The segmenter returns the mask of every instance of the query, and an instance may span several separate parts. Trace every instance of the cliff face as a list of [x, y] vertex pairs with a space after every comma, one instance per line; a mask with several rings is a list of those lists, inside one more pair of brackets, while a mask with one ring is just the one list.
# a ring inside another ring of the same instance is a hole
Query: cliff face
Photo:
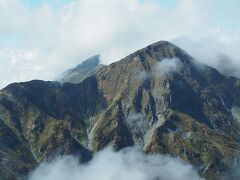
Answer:
[[129, 146], [140, 145], [146, 153], [166, 153], [180, 157], [188, 161], [199, 169], [200, 174], [208, 179], [220, 179], [226, 177], [235, 178], [235, 174], [230, 170], [240, 165], [238, 159], [240, 152], [239, 138], [240, 128], [240, 79], [222, 76], [217, 70], [197, 62], [181, 49], [166, 41], [160, 41], [136, 52], [117, 62], [102, 68], [78, 84], [37, 81], [32, 81], [24, 83], [12, 84], [0, 91], [0, 136], [1, 144], [0, 149], [1, 167], [0, 174], [2, 178], [19, 176], [25, 175], [40, 162], [60, 154], [79, 154], [82, 161], [88, 161], [93, 153], [111, 144], [116, 150]]

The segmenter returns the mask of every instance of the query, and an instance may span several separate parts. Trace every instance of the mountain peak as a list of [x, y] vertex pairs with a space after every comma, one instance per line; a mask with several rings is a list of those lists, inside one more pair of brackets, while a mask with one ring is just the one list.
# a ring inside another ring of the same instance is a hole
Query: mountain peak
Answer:
[[81, 71], [86, 69], [86, 70], [94, 68], [100, 64], [100, 55], [98, 54], [96, 55], [95, 55], [89, 58], [78, 65], [74, 68], [67, 70], [68, 73], [69, 71], [72, 72]]
[[175, 45], [168, 41], [167, 41], [162, 40], [155, 43], [149, 45], [131, 54], [125, 58], [123, 59], [136, 59], [136, 58], [142, 61], [144, 61], [147, 59], [153, 59], [159, 61], [160, 61], [166, 58], [166, 59], [177, 58], [186, 63], [190, 63], [189, 62], [194, 59], [183, 50], [179, 47]]
[[166, 49], [170, 50], [175, 49], [179, 49], [179, 50], [181, 49], [172, 43], [168, 41], [162, 40], [154, 43], [153, 43], [142, 49], [139, 51], [144, 50], [153, 50], [157, 51], [155, 50], [161, 50], [159, 49], [164, 50], [168, 50]]
[[160, 40], [160, 41], [150, 44], [149, 46], [162, 46], [167, 47], [165, 46], [177, 47], [175, 45], [168, 41], [164, 40]]
[[61, 82], [65, 83], [68, 82], [77, 84], [77, 83], [81, 82], [81, 81], [95, 73], [98, 69], [102, 68], [105, 65], [100, 64], [100, 55], [94, 55], [81, 63], [75, 67], [66, 71], [63, 73], [63, 77], [61, 80]]

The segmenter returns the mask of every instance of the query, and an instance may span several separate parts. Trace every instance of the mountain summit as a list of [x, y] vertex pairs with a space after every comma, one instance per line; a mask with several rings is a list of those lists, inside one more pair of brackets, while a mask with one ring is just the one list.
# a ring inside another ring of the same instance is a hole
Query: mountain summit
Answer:
[[[155, 153], [168, 154], [179, 157], [189, 162], [196, 167], [201, 175], [208, 179], [215, 179], [236, 178], [236, 174], [233, 169], [239, 167], [240, 146], [239, 142], [240, 124], [240, 80], [236, 78], [223, 76], [215, 69], [198, 62], [180, 48], [166, 41], [160, 41], [136, 52], [119, 61], [99, 69], [91, 75], [81, 79], [78, 84], [38, 81], [12, 84], [0, 91], [0, 137], [1, 141], [0, 152], [0, 178], [14, 178], [25, 175], [41, 162], [60, 154], [76, 154], [81, 155], [81, 161], [88, 161], [94, 153], [110, 145], [116, 150], [135, 145], [141, 146], [145, 153]], [[93, 63], [95, 68], [97, 63]], [[82, 69], [82, 65], [77, 69]]]
[[59, 80], [63, 83], [69, 82], [72, 83], [76, 84], [81, 82], [81, 81], [94, 74], [98, 70], [105, 66], [101, 64], [100, 63], [100, 55], [95, 55], [82, 62], [82, 63], [78, 65], [74, 68], [68, 70], [64, 72], [62, 76], [64, 76]]

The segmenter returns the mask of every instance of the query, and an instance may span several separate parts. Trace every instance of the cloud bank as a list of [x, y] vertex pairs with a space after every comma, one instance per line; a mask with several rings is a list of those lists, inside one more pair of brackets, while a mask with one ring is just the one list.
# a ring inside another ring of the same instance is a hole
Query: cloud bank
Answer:
[[192, 166], [181, 160], [165, 155], [145, 155], [137, 149], [133, 148], [125, 149], [118, 152], [115, 152], [108, 148], [96, 154], [90, 162], [86, 164], [79, 164], [76, 157], [70, 156], [61, 157], [51, 162], [43, 163], [31, 173], [28, 180], [57, 180], [69, 180], [67, 179], [76, 180], [144, 180], [155, 180], [159, 179], [166, 180], [177, 180], [181, 179], [188, 180], [200, 180], [202, 179], [193, 168]]
[[[149, 44], [163, 39], [172, 41], [177, 38], [181, 37], [185, 37], [197, 42], [201, 42], [206, 47], [210, 46], [228, 55], [236, 57], [236, 62], [239, 62], [238, 48], [240, 44], [240, 28], [239, 21], [240, 15], [239, 11], [240, 1], [236, 0], [231, 0], [227, 3], [223, 0], [178, 0], [171, 6], [167, 8], [162, 5], [161, 1], [155, 0], [75, 0], [56, 8], [52, 5], [46, 3], [33, 8], [28, 5], [27, 0], [0, 0], [0, 36], [1, 40], [0, 45], [0, 87], [3, 87], [12, 82], [26, 81], [32, 79], [37, 79], [52, 80], [63, 71], [79, 63], [83, 60], [95, 54], [101, 54], [103, 63], [108, 64], [117, 60]], [[32, 54], [31, 59], [27, 54]], [[209, 52], [208, 48], [205, 52]]]

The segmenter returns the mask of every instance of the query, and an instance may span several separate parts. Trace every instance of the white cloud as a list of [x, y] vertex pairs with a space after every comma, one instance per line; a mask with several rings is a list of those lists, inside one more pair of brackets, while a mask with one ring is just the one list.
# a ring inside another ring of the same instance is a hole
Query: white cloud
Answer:
[[[211, 29], [224, 29], [224, 27], [220, 27], [218, 16], [226, 3], [220, 1], [214, 0], [210, 2], [206, 0], [180, 0], [171, 8], [166, 10], [157, 1], [151, 0], [147, 1], [133, 0], [76, 0], [61, 7], [56, 9], [47, 4], [36, 8], [31, 8], [22, 0], [0, 0], [0, 52], [7, 48], [18, 49], [21, 51], [38, 51], [37, 55], [31, 60], [32, 70], [36, 67], [42, 70], [32, 71], [25, 68], [26, 56], [18, 57], [18, 64], [23, 67], [18, 71], [16, 66], [8, 66], [10, 58], [0, 58], [1, 83], [1, 87], [14, 81], [24, 81], [35, 78], [49, 80], [53, 79], [62, 71], [79, 63], [84, 59], [95, 54], [101, 54], [104, 63], [109, 63], [118, 60], [132, 52], [154, 42], [162, 39], [169, 40], [184, 36], [201, 41], [208, 45], [211, 41], [211, 45], [218, 48], [224, 46], [231, 55], [237, 52], [236, 50], [240, 43], [239, 36], [240, 32], [234, 29], [234, 34], [225, 32], [226, 30], [215, 33], [211, 33]], [[226, 22], [233, 21], [238, 22], [240, 15], [235, 6], [239, 5], [239, 1], [231, 0], [235, 3], [228, 3], [227, 9], [232, 19], [228, 19], [226, 14], [222, 19]], [[230, 11], [231, 7], [234, 11]]]
[[46, 72], [44, 72], [44, 70], [41, 65], [38, 58], [38, 52], [37, 50], [17, 49], [0, 49], [0, 60], [1, 64], [0, 69], [0, 87], [2, 87], [6, 85], [10, 82], [20, 81], [25, 80], [30, 80], [34, 78], [38, 78], [40, 73], [41, 74], [47, 78], [49, 74]]
[[29, 180], [56, 180], [54, 179], [62, 180], [66, 180], [70, 179], [75, 180], [142, 180], [153, 180], [157, 179], [172, 180], [177, 180], [181, 179], [188, 180], [198, 180], [203, 179], [199, 177], [197, 172], [192, 166], [185, 162], [177, 158], [173, 158], [167, 155], [145, 155], [138, 150], [134, 148], [124, 149], [119, 152], [115, 152], [108, 148], [98, 153], [94, 157], [89, 163], [85, 164], [81, 164], [77, 161], [77, 157], [69, 156], [61, 157], [51, 162], [43, 163], [33, 171], [29, 177]]
[[158, 75], [168, 75], [173, 73], [180, 69], [182, 65], [181, 61], [177, 58], [166, 58], [164, 59], [159, 62], [158, 61], [157, 67], [157, 71]]

